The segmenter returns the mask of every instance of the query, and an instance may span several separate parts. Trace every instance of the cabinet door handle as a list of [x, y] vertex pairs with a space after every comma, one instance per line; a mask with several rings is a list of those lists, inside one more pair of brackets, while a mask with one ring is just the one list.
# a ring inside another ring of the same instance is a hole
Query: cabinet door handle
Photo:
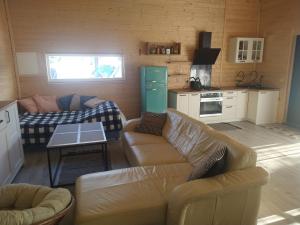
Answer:
[[232, 106], [228, 106], [225, 108], [232, 108]]
[[180, 96], [187, 96], [185, 95], [181, 95], [183, 94], [179, 95]]
[[192, 96], [198, 96], [198, 94], [192, 94]]
[[4, 111], [7, 113], [8, 121], [7, 123], [10, 123], [11, 122], [10, 115], [9, 111]]
[[233, 99], [233, 97], [228, 97], [225, 99]]
[[158, 89], [152, 89], [152, 91], [156, 91]]
[[153, 80], [152, 83], [156, 83], [158, 81]]

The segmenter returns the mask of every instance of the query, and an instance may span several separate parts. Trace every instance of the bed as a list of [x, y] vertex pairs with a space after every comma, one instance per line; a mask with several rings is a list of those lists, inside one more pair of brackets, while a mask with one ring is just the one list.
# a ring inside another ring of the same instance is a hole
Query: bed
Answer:
[[81, 111], [67, 111], [61, 112], [39, 113], [34, 114], [26, 113], [20, 115], [20, 123], [22, 136], [22, 140], [24, 145], [38, 144], [47, 144], [55, 128], [59, 124], [70, 124], [79, 123], [98, 122], [102, 122], [108, 139], [113, 138], [117, 138], [119, 134], [122, 129], [122, 118], [121, 113], [117, 105], [112, 101], [105, 101], [105, 102], [92, 109], [88, 109]]

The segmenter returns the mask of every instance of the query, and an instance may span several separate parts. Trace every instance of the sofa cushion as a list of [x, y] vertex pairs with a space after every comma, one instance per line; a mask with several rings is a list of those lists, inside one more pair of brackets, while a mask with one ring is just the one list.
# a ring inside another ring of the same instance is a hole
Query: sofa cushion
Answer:
[[131, 146], [131, 150], [134, 157], [138, 165], [142, 166], [153, 165], [176, 163], [186, 162], [185, 158], [173, 147], [168, 143], [161, 143], [157, 144], [137, 145]]
[[135, 167], [104, 172], [89, 174], [80, 177], [76, 182], [76, 188], [75, 188], [77, 200], [75, 219], [77, 225], [96, 225], [100, 224], [111, 225], [119, 224], [126, 225], [164, 225], [166, 220], [167, 202], [168, 196], [175, 187], [185, 182], [193, 168], [187, 163], [167, 165], [142, 167]]
[[199, 144], [208, 138], [207, 132], [210, 128], [204, 125], [202, 126], [198, 123], [196, 123], [188, 117], [184, 115], [177, 112], [168, 111], [168, 118], [164, 128], [163, 136], [183, 155], [187, 157], [194, 151], [198, 149]]
[[227, 154], [227, 170], [235, 170], [247, 168], [252, 167], [256, 165], [256, 155], [255, 151], [248, 147], [238, 142], [224, 134], [219, 132], [203, 123], [199, 121], [193, 119], [177, 111], [172, 109], [168, 109], [168, 116], [167, 120], [163, 129], [163, 136], [180, 152], [184, 155], [188, 162], [195, 166], [200, 159], [208, 144], [214, 141], [219, 141], [225, 143], [228, 149]]
[[57, 214], [67, 207], [71, 201], [72, 196], [68, 190], [63, 188], [53, 189], [48, 187], [35, 185], [23, 184], [9, 184], [11, 185], [1, 186], [0, 189], [0, 225], [21, 225], [38, 224], [42, 224], [42, 221], [49, 219]]
[[126, 132], [125, 131], [124, 136], [129, 146], [136, 145], [150, 144], [167, 143], [167, 142], [162, 136], [158, 136], [154, 135], [141, 133], [135, 132]]
[[157, 113], [147, 112], [143, 112], [142, 115], [141, 119], [141, 123], [135, 129], [136, 133], [137, 132], [156, 135], [159, 136], [163, 135], [162, 134], [162, 130], [166, 120], [167, 114], [165, 113]]

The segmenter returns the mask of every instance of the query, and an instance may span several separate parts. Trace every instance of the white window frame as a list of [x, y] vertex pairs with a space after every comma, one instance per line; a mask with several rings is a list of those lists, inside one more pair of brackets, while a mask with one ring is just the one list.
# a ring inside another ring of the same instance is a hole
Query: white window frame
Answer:
[[[74, 54], [64, 53], [47, 53], [45, 54], [46, 66], [47, 78], [49, 83], [54, 83], [81, 82], [107, 82], [124, 81], [125, 79], [124, 57], [122, 54], [107, 54], [103, 53], [95, 54], [84, 54], [78, 53]], [[50, 71], [49, 56], [104, 56], [108, 57], [112, 56], [121, 57], [122, 59], [122, 77], [120, 78], [104, 78], [84, 79], [51, 79], [50, 76]]]

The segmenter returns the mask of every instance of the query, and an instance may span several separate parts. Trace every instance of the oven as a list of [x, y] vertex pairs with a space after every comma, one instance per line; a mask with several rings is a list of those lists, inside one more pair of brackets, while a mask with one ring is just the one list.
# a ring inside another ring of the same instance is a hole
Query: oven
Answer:
[[222, 92], [205, 92], [200, 94], [200, 117], [218, 116], [222, 115], [222, 111], [223, 97]]

